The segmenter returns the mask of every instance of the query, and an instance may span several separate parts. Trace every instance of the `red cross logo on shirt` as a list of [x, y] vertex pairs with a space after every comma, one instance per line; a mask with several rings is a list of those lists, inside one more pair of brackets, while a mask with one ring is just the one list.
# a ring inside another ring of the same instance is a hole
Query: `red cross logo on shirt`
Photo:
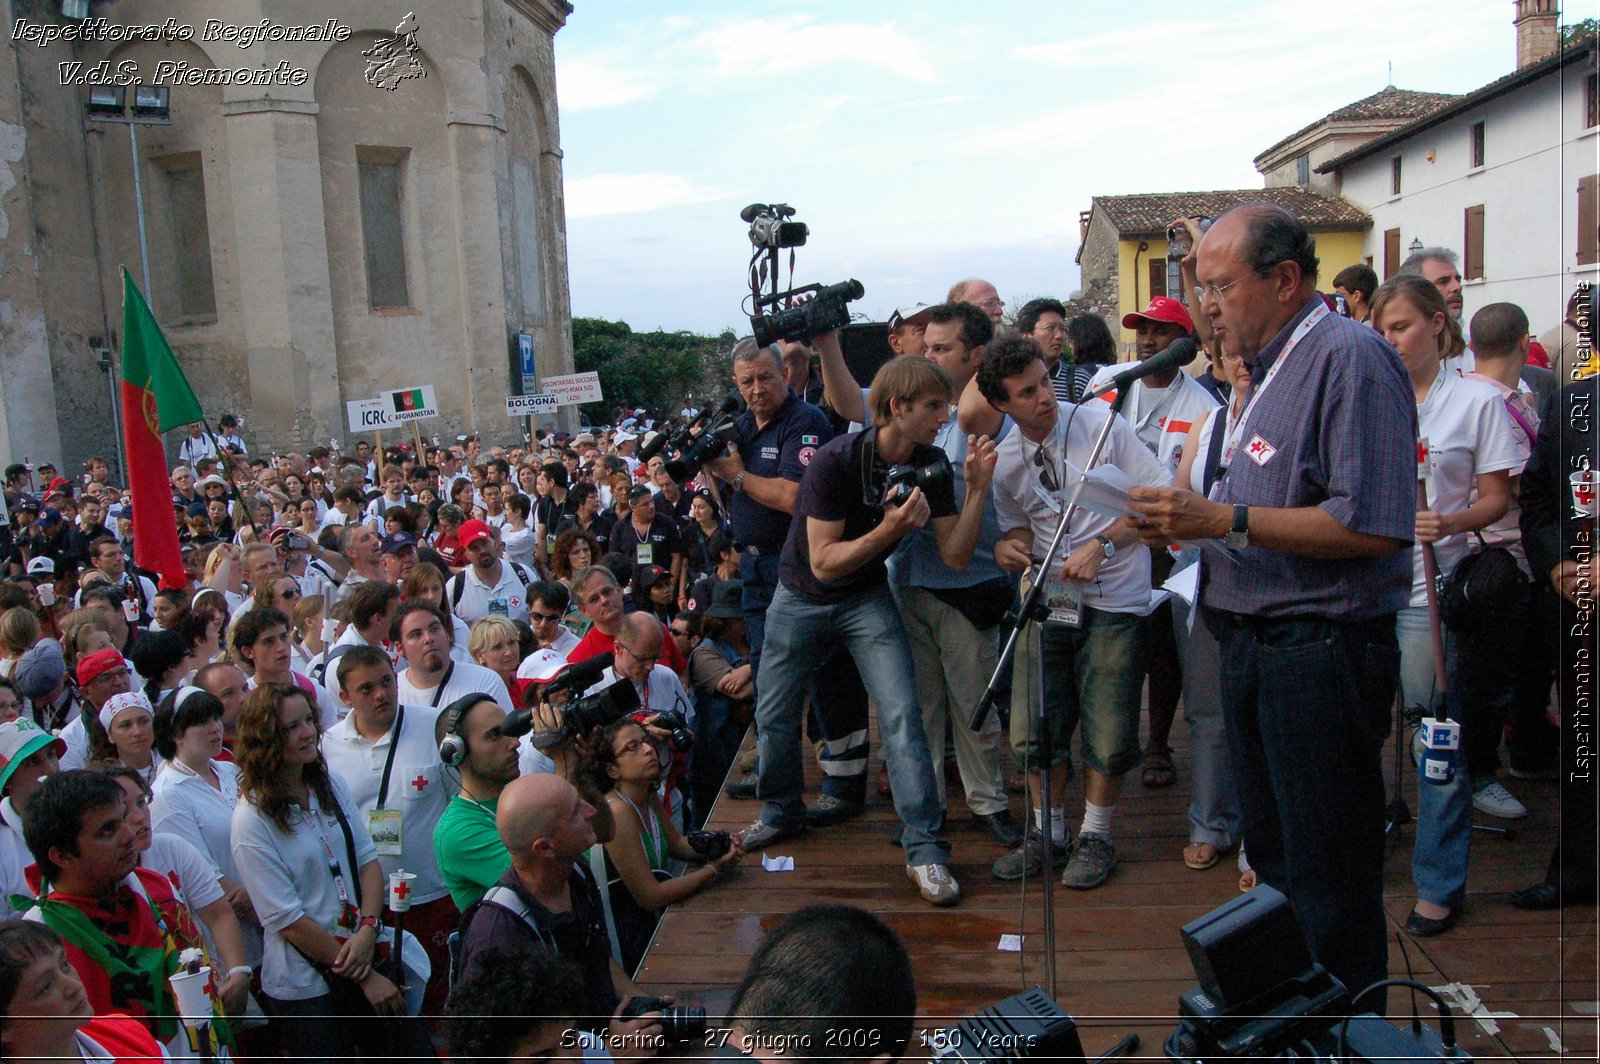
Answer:
[[394, 886], [392, 891], [396, 901], [403, 902], [407, 899], [412, 892], [408, 880], [402, 880], [398, 885]]
[[1248, 446], [1249, 452], [1254, 455], [1259, 455], [1265, 450], [1267, 445], [1263, 439], [1257, 437], [1252, 440]]
[[419, 793], [425, 790], [430, 781], [424, 775], [420, 775], [410, 783]]
[[1246, 449], [1247, 455], [1260, 466], [1264, 466], [1276, 453], [1276, 448], [1257, 433], [1248, 443]]

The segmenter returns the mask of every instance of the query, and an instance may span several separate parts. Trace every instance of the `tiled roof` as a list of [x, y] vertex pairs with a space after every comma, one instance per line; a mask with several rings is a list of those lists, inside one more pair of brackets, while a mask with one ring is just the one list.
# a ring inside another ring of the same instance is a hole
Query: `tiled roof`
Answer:
[[1411, 121], [1420, 118], [1457, 99], [1455, 95], [1399, 89], [1391, 85], [1367, 97], [1344, 106], [1305, 126], [1274, 144], [1256, 157], [1257, 162], [1273, 155], [1289, 144], [1322, 125], [1343, 122], [1367, 122], [1389, 120]]
[[1567, 67], [1582, 65], [1590, 72], [1594, 71], [1597, 50], [1600, 50], [1600, 36], [1590, 36], [1555, 52], [1546, 58], [1496, 80], [1470, 93], [1454, 98], [1442, 106], [1396, 129], [1372, 139], [1352, 150], [1317, 167], [1318, 173], [1329, 173], [1384, 149], [1482, 104]]
[[1093, 197], [1092, 205], [1103, 212], [1121, 237], [1163, 235], [1169, 222], [1180, 216], [1216, 216], [1245, 203], [1264, 200], [1283, 206], [1313, 230], [1362, 230], [1371, 224], [1370, 214], [1342, 198], [1329, 198], [1296, 186], [1231, 190], [1159, 193]]

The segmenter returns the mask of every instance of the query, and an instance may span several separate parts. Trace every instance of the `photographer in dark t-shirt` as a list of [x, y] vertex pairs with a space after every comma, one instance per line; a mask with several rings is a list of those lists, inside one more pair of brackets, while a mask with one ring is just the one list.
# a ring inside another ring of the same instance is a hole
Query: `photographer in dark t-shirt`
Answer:
[[[930, 360], [905, 357], [880, 368], [869, 395], [876, 427], [833, 440], [817, 450], [801, 483], [791, 527], [782, 552], [779, 585], [768, 613], [764, 664], [757, 677], [761, 818], [744, 833], [747, 848], [760, 847], [805, 829], [799, 733], [807, 678], [833, 646], [847, 645], [877, 710], [910, 875], [924, 898], [937, 906], [957, 903], [960, 891], [945, 865], [949, 844], [934, 836], [942, 814], [920, 710], [915, 699], [911, 654], [887, 580], [886, 560], [903, 537], [931, 522], [943, 562], [954, 569], [964, 568], [973, 555], [995, 462], [995, 445], [984, 436], [971, 441], [964, 467], [967, 494], [958, 515], [947, 457], [932, 443], [948, 419], [953, 385], [944, 370]], [[849, 723], [828, 722], [828, 734], [844, 734]]]

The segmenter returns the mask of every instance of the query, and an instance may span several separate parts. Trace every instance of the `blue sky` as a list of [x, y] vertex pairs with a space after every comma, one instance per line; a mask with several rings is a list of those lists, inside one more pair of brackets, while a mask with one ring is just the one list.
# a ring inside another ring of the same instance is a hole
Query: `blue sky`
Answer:
[[1094, 195], [1261, 186], [1251, 158], [1290, 132], [1387, 84], [1418, 90], [1466, 93], [1514, 67], [1513, 5], [1503, 0], [1472, 0], [1446, 5], [1415, 0], [1346, 0], [1329, 7], [1243, 0], [1226, 5], [1132, 0], [1122, 4], [1004, 2], [741, 3], [679, 0], [578, 0], [556, 47], [573, 314], [625, 320], [637, 329], [749, 330], [740, 307], [750, 246], [737, 212], [749, 202], [790, 202], [812, 233], [798, 253], [795, 278], [802, 283], [861, 279], [867, 295], [852, 307], [882, 321], [896, 304], [939, 301], [952, 281], [973, 274], [991, 279], [1011, 305], [1034, 295], [1069, 296], [1077, 287], [1077, 219]]

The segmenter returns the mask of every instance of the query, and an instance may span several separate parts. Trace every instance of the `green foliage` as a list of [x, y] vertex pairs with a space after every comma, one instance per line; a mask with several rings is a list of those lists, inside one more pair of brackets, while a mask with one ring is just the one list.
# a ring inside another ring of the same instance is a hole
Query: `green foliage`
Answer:
[[610, 422], [611, 412], [619, 405], [675, 411], [689, 395], [700, 401], [725, 389], [731, 378], [731, 350], [736, 338], [731, 331], [713, 337], [682, 331], [637, 333], [626, 323], [590, 318], [572, 319], [575, 370], [579, 372], [598, 371], [605, 401], [585, 405], [584, 412], [595, 425]]
[[1593, 18], [1588, 18], [1575, 23], [1565, 25], [1560, 28], [1560, 43], [1562, 47], [1578, 44], [1600, 31], [1600, 20]]

